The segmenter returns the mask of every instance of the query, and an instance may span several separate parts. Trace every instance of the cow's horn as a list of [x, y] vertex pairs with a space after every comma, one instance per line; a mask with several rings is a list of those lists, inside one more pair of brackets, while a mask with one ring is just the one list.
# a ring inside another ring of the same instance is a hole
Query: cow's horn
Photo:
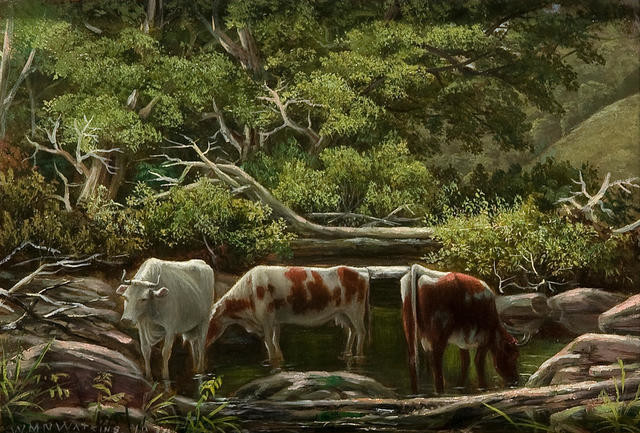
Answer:
[[126, 280], [125, 277], [126, 273], [126, 269], [123, 269], [122, 275], [121, 278], [121, 284], [126, 285], [130, 285], [132, 280]]
[[518, 341], [517, 339], [516, 341], [516, 345], [519, 346], [523, 346], [527, 344], [530, 340], [532, 336], [532, 334], [530, 333], [526, 333], [525, 335], [524, 333], [523, 339]]

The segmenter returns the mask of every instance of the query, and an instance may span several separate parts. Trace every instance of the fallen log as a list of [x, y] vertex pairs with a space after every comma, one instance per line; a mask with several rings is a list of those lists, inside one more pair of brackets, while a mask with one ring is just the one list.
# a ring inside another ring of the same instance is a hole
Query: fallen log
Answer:
[[[593, 381], [537, 388], [521, 388], [476, 395], [399, 399], [376, 399], [366, 398], [343, 400], [325, 400], [281, 402], [263, 401], [244, 401], [236, 399], [222, 399], [206, 404], [201, 410], [212, 410], [222, 403], [227, 403], [220, 413], [238, 417], [243, 426], [253, 431], [281, 431], [290, 428], [302, 429], [327, 428], [348, 428], [352, 431], [400, 431], [432, 429], [464, 428], [471, 425], [507, 423], [484, 404], [490, 405], [512, 416], [525, 417], [534, 416], [548, 419], [551, 414], [588, 402], [597, 404], [599, 395], [603, 390], [615, 399], [615, 386], [612, 380], [597, 382]], [[626, 377], [624, 393], [620, 399], [632, 400], [640, 384], [640, 374], [633, 374]], [[176, 403], [181, 411], [193, 410], [194, 401], [178, 396]]]

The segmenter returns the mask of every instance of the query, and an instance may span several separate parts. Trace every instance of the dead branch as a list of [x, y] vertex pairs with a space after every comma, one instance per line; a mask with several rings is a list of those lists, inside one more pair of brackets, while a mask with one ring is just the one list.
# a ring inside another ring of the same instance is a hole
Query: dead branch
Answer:
[[70, 212], [73, 210], [70, 202], [69, 193], [69, 184], [66, 177], [57, 169], [57, 166], [54, 162], [54, 167], [56, 174], [60, 177], [63, 182], [64, 188], [64, 195], [62, 196], [53, 194], [52, 197], [60, 201], [65, 205], [65, 211]]
[[92, 261], [101, 254], [95, 254], [88, 257], [79, 259], [65, 258], [52, 263], [43, 263], [34, 271], [23, 278], [11, 287], [7, 292], [9, 294], [16, 292], [21, 288], [31, 283], [36, 277], [46, 275], [52, 275], [57, 273], [64, 269], [74, 269], [90, 265]]
[[[640, 188], [640, 185], [633, 183], [639, 179], [635, 177], [611, 182], [611, 172], [607, 173], [604, 180], [597, 193], [592, 195], [588, 192], [587, 187], [581, 172], [579, 172], [579, 180], [571, 180], [576, 184], [580, 186], [580, 191], [572, 191], [570, 196], [562, 198], [556, 201], [556, 204], [561, 203], [580, 212], [586, 220], [597, 223], [598, 219], [595, 213], [595, 207], [599, 206], [602, 212], [610, 217], [613, 216], [613, 211], [605, 206], [604, 199], [606, 192], [612, 188], [617, 187], [630, 195], [630, 188]], [[587, 200], [582, 203], [578, 199]]]
[[59, 250], [49, 247], [37, 245], [32, 242], [27, 240], [28, 241], [24, 241], [17, 247], [8, 255], [0, 261], [0, 266], [6, 263], [12, 259], [14, 255], [22, 250], [27, 247], [32, 247], [38, 250], [43, 251], [49, 252], [54, 254], [58, 254], [62, 253]]
[[228, 186], [239, 191], [239, 188], [252, 198], [260, 201], [271, 208], [277, 216], [284, 218], [297, 233], [313, 235], [326, 238], [353, 238], [362, 237], [380, 239], [431, 239], [433, 235], [431, 228], [395, 227], [339, 227], [325, 226], [314, 223], [299, 215], [275, 197], [264, 187], [238, 166], [231, 164], [214, 162], [200, 149], [195, 141], [188, 137], [183, 135], [187, 141], [186, 145], [169, 140], [168, 141], [176, 145], [171, 148], [190, 148], [194, 150], [204, 165], [200, 165], [195, 161], [183, 161], [175, 157], [170, 164], [196, 165], [208, 168], [215, 176]]
[[620, 228], [616, 229], [613, 230], [613, 234], [614, 233], [620, 234], [629, 232], [638, 229], [640, 226], [640, 219], [638, 219], [638, 220], [634, 222]]
[[[520, 257], [524, 258], [527, 264], [530, 268], [524, 266], [520, 264], [516, 265], [523, 271], [525, 281], [525, 285], [521, 285], [516, 282], [517, 275], [504, 279], [498, 274], [495, 260], [493, 263], [493, 273], [498, 279], [498, 291], [503, 294], [506, 287], [514, 287], [524, 291], [537, 291], [541, 288], [545, 287], [551, 292], [555, 292], [555, 286], [562, 286], [570, 284], [570, 282], [561, 282], [553, 281], [547, 276], [541, 275], [536, 268], [533, 256], [529, 251], [527, 256], [521, 253]], [[558, 269], [559, 272], [570, 269]]]
[[263, 86], [270, 96], [263, 96], [258, 98], [276, 106], [272, 111], [279, 114], [282, 119], [283, 123], [270, 131], [260, 132], [260, 145], [263, 146], [264, 142], [272, 135], [285, 128], [289, 128], [307, 137], [312, 145], [316, 149], [320, 149], [325, 138], [317, 133], [312, 127], [310, 115], [310, 110], [308, 114], [307, 125], [308, 126], [304, 127], [292, 120], [286, 110], [292, 105], [303, 104], [309, 107], [321, 107], [321, 104], [316, 104], [309, 100], [304, 99], [290, 98], [283, 101], [279, 93], [285, 88], [280, 88], [272, 89], [265, 83]]
[[325, 212], [321, 213], [312, 213], [305, 215], [307, 218], [316, 219], [329, 219], [329, 223], [344, 219], [355, 219], [371, 221], [373, 223], [378, 223], [390, 226], [396, 226], [400, 225], [399, 223], [385, 218], [380, 218], [362, 214], [349, 212]]
[[[60, 124], [60, 117], [55, 121], [52, 130], [44, 129], [48, 139], [50, 146], [44, 145], [34, 141], [27, 136], [26, 139], [35, 149], [33, 153], [29, 158], [35, 160], [36, 156], [39, 151], [43, 151], [63, 158], [73, 166], [78, 173], [84, 177], [85, 181], [85, 188], [94, 177], [95, 166], [90, 169], [85, 162], [90, 159], [97, 162], [103, 166], [109, 174], [116, 174], [116, 169], [111, 163], [111, 157], [105, 156], [115, 152], [122, 152], [121, 148], [102, 149], [96, 148], [98, 128], [91, 126], [92, 119], [83, 118], [83, 122], [73, 121], [73, 127], [76, 137], [75, 155], [73, 155], [61, 146], [57, 139], [57, 135]], [[65, 204], [65, 208], [70, 212], [71, 206], [69, 198], [69, 185], [66, 178], [55, 168], [58, 175], [63, 181], [65, 190], [64, 196], [54, 195], [53, 198], [60, 200]], [[78, 201], [86, 197], [84, 196], [85, 192], [84, 187]]]

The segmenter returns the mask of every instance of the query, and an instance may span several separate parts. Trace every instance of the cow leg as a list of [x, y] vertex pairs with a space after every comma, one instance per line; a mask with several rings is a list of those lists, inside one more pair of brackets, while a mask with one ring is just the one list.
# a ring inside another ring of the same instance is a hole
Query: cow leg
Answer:
[[172, 347], [175, 339], [175, 335], [171, 334], [172, 335], [166, 334], [165, 337], [163, 346], [162, 351], [163, 365], [162, 376], [164, 380], [169, 380], [169, 370], [168, 366], [170, 357], [172, 352]]
[[205, 368], [205, 351], [206, 337], [208, 329], [208, 325], [201, 325], [200, 333], [198, 341], [197, 340], [198, 346], [198, 368], [197, 372], [202, 373]]
[[432, 347], [431, 354], [433, 370], [434, 382], [435, 388], [437, 393], [444, 393], [443, 361], [444, 351], [446, 347], [446, 343], [439, 341], [432, 343]]
[[470, 362], [469, 350], [460, 348], [461, 369], [458, 384], [459, 387], [464, 387], [467, 379]]
[[273, 340], [274, 340], [274, 329], [273, 325], [269, 323], [265, 323], [263, 328], [264, 338], [264, 343], [268, 353], [269, 361], [273, 367], [278, 367], [280, 363], [281, 359], [278, 358], [277, 354], [280, 349], [275, 347]]
[[152, 378], [150, 362], [151, 350], [151, 344], [142, 330], [139, 330], [140, 344], [142, 354], [144, 362], [145, 376], [150, 379]]
[[487, 386], [485, 376], [485, 362], [487, 351], [487, 347], [479, 346], [476, 352], [474, 360], [476, 371], [478, 378], [479, 388], [486, 388]]
[[366, 329], [362, 320], [356, 320], [354, 324], [356, 329], [355, 328], [356, 334], [356, 354], [360, 357], [364, 356], [364, 346], [366, 335]]
[[272, 336], [272, 344], [275, 352], [276, 358], [280, 361], [282, 361], [284, 357], [283, 356], [279, 343], [280, 333], [280, 326], [276, 323], [273, 327]]

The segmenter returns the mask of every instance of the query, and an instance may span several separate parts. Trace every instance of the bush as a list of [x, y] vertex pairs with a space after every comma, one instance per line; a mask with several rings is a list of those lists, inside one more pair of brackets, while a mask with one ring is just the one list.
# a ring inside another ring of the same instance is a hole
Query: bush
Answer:
[[100, 253], [111, 255], [133, 255], [145, 249], [144, 233], [133, 210], [120, 208], [113, 202], [104, 198], [106, 193], [103, 189], [96, 197], [70, 212], [66, 211], [60, 202], [53, 197], [56, 192], [55, 183], [48, 182], [39, 172], [33, 171], [26, 175], [17, 177], [11, 170], [0, 173], [0, 252], [5, 256], [25, 240], [59, 250], [63, 255], [78, 255]]
[[234, 254], [243, 261], [248, 263], [261, 256], [273, 252], [286, 253], [292, 235], [286, 233], [284, 221], [271, 219], [271, 210], [264, 205], [240, 198], [236, 198], [226, 189], [213, 183], [210, 179], [202, 178], [191, 188], [174, 188], [169, 192], [169, 197], [161, 201], [153, 197], [152, 190], [142, 184], [138, 189], [141, 222], [152, 244], [157, 247], [201, 247], [205, 237], [210, 244], [220, 247], [229, 247]]
[[[362, 213], [378, 217], [385, 217], [399, 207], [404, 207], [398, 215], [415, 216], [425, 216], [437, 206], [440, 189], [436, 180], [424, 164], [416, 160], [410, 155], [406, 142], [391, 134], [384, 142], [367, 153], [359, 152], [351, 147], [338, 147], [325, 149], [319, 156], [319, 161], [297, 158], [278, 164], [279, 158], [262, 157], [259, 168], [254, 161], [251, 167], [254, 174], [258, 173], [267, 181], [265, 185], [274, 184], [274, 195], [298, 212], [304, 213], [337, 211]], [[319, 169], [313, 168], [313, 162], [319, 165]]]
[[566, 282], [579, 278], [587, 279], [593, 276], [621, 277], [625, 270], [625, 264], [630, 264], [631, 241], [629, 236], [617, 235], [603, 240], [592, 226], [580, 223], [574, 223], [563, 217], [540, 211], [533, 197], [524, 202], [511, 208], [492, 207], [485, 202], [478, 214], [452, 216], [443, 224], [435, 228], [435, 233], [442, 245], [441, 249], [427, 259], [444, 267], [470, 273], [495, 282], [494, 265], [497, 273], [504, 279], [516, 276], [519, 282], [527, 281], [537, 284], [540, 289], [556, 289], [560, 286], [550, 286], [547, 281]]
[[334, 211], [338, 208], [340, 200], [338, 193], [338, 189], [336, 185], [328, 182], [321, 171], [311, 169], [302, 162], [297, 160], [285, 164], [280, 174], [278, 186], [273, 190], [273, 194], [280, 200], [299, 213], [326, 212]]

